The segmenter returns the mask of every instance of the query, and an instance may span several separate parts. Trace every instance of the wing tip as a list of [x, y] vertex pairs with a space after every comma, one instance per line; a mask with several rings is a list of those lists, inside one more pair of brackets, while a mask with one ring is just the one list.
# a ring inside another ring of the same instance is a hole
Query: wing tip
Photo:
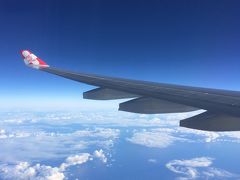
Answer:
[[20, 50], [20, 53], [23, 59], [24, 59], [24, 63], [28, 66], [36, 69], [40, 69], [49, 67], [49, 65], [43, 61], [43, 60], [39, 58], [31, 52], [32, 51], [25, 49], [27, 50]]

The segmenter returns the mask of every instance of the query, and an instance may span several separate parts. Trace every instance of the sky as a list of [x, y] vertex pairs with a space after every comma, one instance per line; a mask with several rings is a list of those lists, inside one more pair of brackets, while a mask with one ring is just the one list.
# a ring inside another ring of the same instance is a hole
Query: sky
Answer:
[[236, 90], [240, 89], [239, 77], [240, 37], [240, 2], [236, 0], [229, 1], [225, 0], [210, 0], [194, 1], [190, 0], [154, 1], [107, 1], [91, 0], [85, 1], [43, 0], [39, 1], [21, 0], [0, 0], [0, 52], [1, 61], [0, 81], [1, 85], [0, 92], [0, 108], [59, 107], [64, 108], [68, 107], [72, 108], [77, 107], [87, 108], [91, 106], [112, 107], [112, 102], [82, 101], [82, 92], [91, 89], [92, 87], [68, 80], [49, 74], [30, 69], [24, 66], [19, 51], [23, 49], [30, 50], [53, 67], [80, 72], [86, 72], [104, 75], [168, 83]]
[[0, 179], [77, 179], [142, 179], [175, 179], [236, 179], [240, 177], [240, 170], [239, 166], [240, 132], [211, 132], [195, 130], [179, 127], [179, 121], [200, 112], [170, 114], [144, 115], [117, 111], [119, 101], [94, 101], [82, 99], [82, 93], [95, 87], [76, 82], [26, 67], [20, 54], [20, 50], [28, 49], [45, 61], [52, 67], [80, 72], [175, 84], [236, 90], [240, 90], [239, 76], [240, 58], [240, 0], [207, 0], [195, 1], [191, 0], [133, 1], [62, 0], [41, 0], [37, 1], [23, 0], [0, 0], [0, 55], [1, 61], [0, 81], [1, 85], [0, 92]]

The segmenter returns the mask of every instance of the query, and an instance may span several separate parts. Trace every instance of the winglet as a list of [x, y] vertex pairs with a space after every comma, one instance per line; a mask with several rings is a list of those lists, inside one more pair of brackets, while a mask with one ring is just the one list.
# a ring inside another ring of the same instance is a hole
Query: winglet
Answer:
[[21, 52], [20, 52], [23, 58], [26, 65], [33, 68], [40, 69], [49, 67], [49, 65], [48, 65], [43, 61], [35, 55], [28, 50], [21, 50]]

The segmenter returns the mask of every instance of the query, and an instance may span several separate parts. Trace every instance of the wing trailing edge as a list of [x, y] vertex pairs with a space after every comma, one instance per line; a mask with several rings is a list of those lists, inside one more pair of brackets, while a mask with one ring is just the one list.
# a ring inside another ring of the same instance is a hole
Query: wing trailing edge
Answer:
[[210, 131], [239, 131], [240, 129], [240, 119], [239, 117], [235, 117], [224, 114], [220, 114], [208, 111], [205, 112], [196, 116], [191, 117], [180, 121], [180, 126], [183, 127], [194, 129]]

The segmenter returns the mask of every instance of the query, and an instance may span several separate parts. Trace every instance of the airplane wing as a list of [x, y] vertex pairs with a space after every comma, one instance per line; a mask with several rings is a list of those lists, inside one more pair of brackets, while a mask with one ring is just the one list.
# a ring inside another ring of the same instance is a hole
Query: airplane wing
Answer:
[[116, 78], [92, 74], [78, 73], [52, 68], [43, 61], [28, 50], [23, 50], [21, 53], [27, 66], [34, 68], [69, 79], [95, 86], [97, 88], [83, 93], [83, 98], [97, 100], [108, 100], [130, 98], [134, 99], [121, 103], [118, 110], [136, 113], [149, 114], [172, 113], [188, 112], [202, 109], [207, 110], [203, 113], [180, 121], [180, 126], [195, 129], [211, 131], [240, 131], [240, 92], [236, 91], [225, 90], [193, 87], [169, 84], [149, 82], [136, 80], [132, 80], [121, 78]]

